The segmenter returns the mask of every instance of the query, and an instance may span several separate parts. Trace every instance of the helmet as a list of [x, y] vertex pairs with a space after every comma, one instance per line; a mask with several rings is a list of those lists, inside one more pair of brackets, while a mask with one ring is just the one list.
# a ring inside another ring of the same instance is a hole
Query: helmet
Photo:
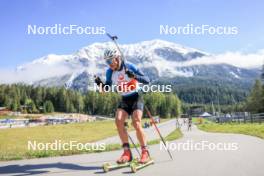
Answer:
[[106, 49], [104, 53], [104, 58], [108, 65], [109, 63], [109, 66], [112, 62], [112, 59], [115, 58], [116, 58], [120, 59], [120, 55], [119, 51], [118, 51], [114, 49]]

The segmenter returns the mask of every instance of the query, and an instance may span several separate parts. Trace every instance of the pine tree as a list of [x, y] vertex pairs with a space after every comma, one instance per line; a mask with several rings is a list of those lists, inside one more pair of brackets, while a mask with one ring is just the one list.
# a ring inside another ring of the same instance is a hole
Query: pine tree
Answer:
[[247, 100], [247, 110], [254, 113], [258, 113], [262, 111], [264, 105], [263, 102], [263, 88], [260, 80], [256, 80], [256, 81], [249, 96]]
[[43, 108], [44, 109], [44, 113], [50, 113], [54, 112], [54, 107], [52, 102], [48, 100], [48, 101], [45, 102]]

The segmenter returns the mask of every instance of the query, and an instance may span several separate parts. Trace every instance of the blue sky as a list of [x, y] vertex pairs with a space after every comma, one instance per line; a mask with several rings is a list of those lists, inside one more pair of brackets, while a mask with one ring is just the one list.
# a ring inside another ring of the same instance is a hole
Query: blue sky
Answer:
[[[134, 0], [132, 1], [124, 0], [39, 0], [1, 0], [0, 11], [0, 43], [1, 49], [0, 68], [14, 68], [19, 65], [40, 57], [51, 53], [58, 54], [70, 54], [81, 48], [94, 42], [103, 42], [108, 40], [104, 35], [54, 35], [36, 36], [27, 34], [27, 25], [51, 26], [55, 24], [69, 25], [74, 24], [82, 26], [105, 26], [107, 31], [119, 35], [119, 43], [132, 43], [146, 40], [157, 39], [163, 39], [203, 50], [210, 53], [223, 53], [229, 51], [236, 51], [248, 53], [253, 53], [264, 48], [264, 25], [263, 21], [264, 17], [264, 1], [259, 0], [245, 1], [234, 0], [226, 1], [194, 0], [154, 0]], [[195, 35], [160, 35], [159, 30], [160, 25], [165, 25], [167, 24], [173, 26], [182, 26], [189, 24], [199, 25], [206, 24], [210, 25], [235, 26], [239, 27], [239, 34], [233, 36], [227, 35], [223, 36]]]

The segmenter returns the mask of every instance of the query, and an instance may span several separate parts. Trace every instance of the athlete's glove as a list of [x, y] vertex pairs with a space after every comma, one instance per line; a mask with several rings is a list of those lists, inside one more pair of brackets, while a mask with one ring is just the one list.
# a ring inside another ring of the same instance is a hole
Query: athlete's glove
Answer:
[[99, 86], [104, 83], [102, 81], [100, 78], [101, 77], [95, 76], [95, 80], [94, 80], [98, 87]]
[[136, 75], [132, 72], [128, 70], [125, 71], [127, 72], [125, 72], [129, 78], [136, 78]]

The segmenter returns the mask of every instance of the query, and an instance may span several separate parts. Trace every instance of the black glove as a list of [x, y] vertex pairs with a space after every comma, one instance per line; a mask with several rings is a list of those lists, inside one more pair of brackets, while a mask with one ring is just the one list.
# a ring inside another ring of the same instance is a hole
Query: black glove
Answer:
[[125, 72], [128, 76], [130, 78], [136, 78], [135, 74], [132, 72], [128, 70], [125, 71]]
[[98, 87], [99, 86], [101, 85], [99, 84], [103, 84], [102, 80], [99, 78], [101, 77], [95, 76], [95, 80], [94, 80]]

